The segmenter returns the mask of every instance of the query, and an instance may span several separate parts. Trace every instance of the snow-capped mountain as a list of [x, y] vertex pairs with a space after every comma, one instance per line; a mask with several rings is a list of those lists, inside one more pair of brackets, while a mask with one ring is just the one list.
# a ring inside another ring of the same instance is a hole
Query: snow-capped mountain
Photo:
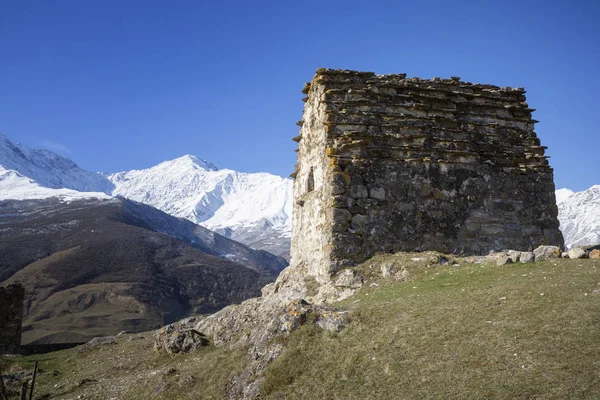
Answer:
[[569, 248], [579, 246], [600, 244], [600, 185], [595, 185], [590, 188], [581, 192], [574, 192], [568, 189], [560, 189], [556, 191], [556, 195], [559, 214], [560, 228], [563, 234], [565, 241], [565, 245]]
[[42, 186], [34, 180], [28, 178], [13, 170], [8, 170], [0, 165], [0, 201], [5, 200], [22, 200], [45, 199], [55, 197], [65, 201], [70, 201], [84, 199], [110, 199], [111, 197], [104, 193], [100, 192], [82, 192], [74, 190], [62, 188], [58, 189], [50, 188]]
[[567, 188], [563, 188], [555, 191], [556, 199], [556, 203], [559, 204], [575, 193], [573, 190]]
[[22, 176], [36, 181], [39, 186], [54, 189], [64, 188], [84, 192], [99, 192], [110, 193], [114, 187], [102, 174], [86, 171], [78, 167], [72, 160], [48, 150], [32, 149], [24, 145], [12, 143], [6, 136], [0, 133], [0, 164], [5, 170], [14, 171]]
[[103, 194], [122, 197], [147, 204], [174, 216], [186, 219], [254, 248], [265, 250], [288, 259], [290, 245], [292, 180], [266, 173], [242, 173], [227, 169], [219, 170], [214, 164], [190, 155], [167, 161], [148, 169], [127, 171], [112, 174], [91, 172], [81, 169], [70, 159], [46, 150], [36, 150], [20, 144], [14, 144], [5, 136], [0, 134], [0, 199], [34, 199], [58, 197], [64, 200], [79, 198], [99, 197]]
[[111, 195], [120, 196], [150, 205], [172, 215], [190, 220], [233, 239], [255, 248], [264, 249], [278, 255], [286, 256], [289, 250], [292, 197], [292, 180], [265, 173], [243, 173], [227, 169], [219, 169], [211, 163], [190, 155], [187, 155], [170, 161], [166, 161], [148, 169], [129, 171], [106, 175], [114, 186]]

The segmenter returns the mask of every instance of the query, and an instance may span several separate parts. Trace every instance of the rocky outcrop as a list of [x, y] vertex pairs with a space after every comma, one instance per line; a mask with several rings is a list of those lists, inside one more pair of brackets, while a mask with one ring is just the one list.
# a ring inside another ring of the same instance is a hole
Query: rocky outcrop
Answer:
[[229, 394], [232, 399], [250, 399], [258, 396], [262, 382], [260, 372], [282, 352], [283, 346], [276, 338], [288, 335], [305, 324], [310, 323], [321, 329], [339, 333], [349, 322], [349, 314], [345, 311], [325, 304], [349, 296], [362, 286], [364, 281], [362, 276], [350, 270], [345, 270], [332, 277], [331, 281], [323, 285], [315, 284], [308, 273], [306, 266], [302, 264], [285, 269], [275, 282], [267, 285], [263, 288], [261, 297], [249, 299], [237, 305], [228, 306], [219, 312], [202, 319], [189, 318], [165, 327], [155, 333], [155, 349], [164, 350], [172, 354], [188, 352], [210, 343], [217, 346], [228, 346], [233, 349], [248, 348], [250, 361], [241, 373], [232, 378]]

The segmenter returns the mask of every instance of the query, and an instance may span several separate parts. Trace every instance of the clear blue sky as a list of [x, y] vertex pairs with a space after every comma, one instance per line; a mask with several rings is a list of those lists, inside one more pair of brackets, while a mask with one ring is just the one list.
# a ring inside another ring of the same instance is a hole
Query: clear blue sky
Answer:
[[286, 176], [294, 169], [296, 145], [291, 140], [297, 133], [303, 107], [301, 89], [319, 67], [355, 69], [385, 73], [402, 73], [426, 78], [460, 76], [467, 81], [526, 87], [529, 105], [536, 108], [537, 132], [551, 157], [557, 188], [566, 186], [578, 191], [600, 183], [600, 141], [598, 129], [600, 85], [600, 1], [379, 1], [66, 1], [0, 1], [0, 131], [16, 142], [60, 151], [86, 169], [111, 172], [145, 167], [189, 153], [210, 160], [220, 167], [252, 172], [266, 171]]

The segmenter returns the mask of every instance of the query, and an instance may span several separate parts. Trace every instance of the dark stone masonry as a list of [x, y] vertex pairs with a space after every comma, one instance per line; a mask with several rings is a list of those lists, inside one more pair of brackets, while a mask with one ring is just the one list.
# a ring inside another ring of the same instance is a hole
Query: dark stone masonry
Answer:
[[534, 130], [533, 110], [526, 102], [524, 89], [463, 82], [459, 77], [426, 79], [407, 78], [405, 74], [388, 75], [342, 70], [320, 69], [303, 91], [307, 96], [300, 133], [294, 140], [299, 143], [295, 180], [291, 265], [305, 263], [312, 275], [323, 278], [343, 267], [355, 265], [380, 252], [435, 250], [448, 253], [481, 254], [503, 249], [530, 250], [542, 244], [563, 246], [555, 201], [553, 173]]
[[16, 354], [20, 352], [23, 315], [23, 306], [25, 291], [22, 285], [17, 284], [13, 284], [6, 287], [0, 287], [0, 354]]

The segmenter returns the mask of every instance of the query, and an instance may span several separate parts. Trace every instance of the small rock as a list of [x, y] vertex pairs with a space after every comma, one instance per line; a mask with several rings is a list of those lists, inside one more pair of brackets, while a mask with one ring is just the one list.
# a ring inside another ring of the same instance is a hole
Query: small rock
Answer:
[[394, 275], [394, 279], [398, 282], [405, 282], [409, 280], [410, 278], [410, 274], [408, 270], [404, 269], [403, 269], [399, 271]]
[[516, 263], [520, 261], [521, 252], [520, 251], [510, 250], [507, 253], [507, 255], [511, 260], [512, 263]]
[[316, 320], [316, 325], [322, 329], [328, 330], [332, 332], [338, 332], [342, 330], [348, 323], [348, 311], [324, 310], [321, 311], [317, 311]]
[[346, 326], [348, 322], [348, 312], [335, 309], [324, 306], [314, 306], [302, 299], [297, 299], [290, 302], [284, 309], [280, 316], [280, 322], [279, 331], [283, 333], [288, 333], [295, 330], [308, 321], [308, 316], [311, 312], [314, 317], [314, 322], [319, 328], [328, 330], [334, 332], [338, 332]]
[[297, 329], [307, 321], [307, 316], [311, 309], [310, 304], [306, 301], [302, 299], [295, 299], [290, 302], [283, 310], [280, 316], [280, 323], [279, 331], [286, 333], [292, 332]]
[[392, 264], [385, 264], [381, 266], [381, 273], [383, 278], [387, 278], [392, 276], [393, 272], [392, 268]]
[[556, 246], [552, 246], [542, 245], [535, 249], [534, 252], [535, 257], [535, 261], [543, 261], [551, 259], [555, 259], [559, 258], [561, 253], [559, 248]]
[[513, 262], [511, 258], [507, 256], [498, 256], [500, 257], [496, 257], [496, 265], [500, 266], [508, 264]]
[[589, 258], [592, 259], [600, 259], [600, 250], [597, 249], [593, 249], [589, 254]]
[[196, 378], [192, 375], [185, 375], [181, 377], [178, 382], [180, 386], [188, 386], [192, 384], [196, 381]]
[[163, 349], [170, 354], [188, 353], [202, 347], [208, 346], [210, 342], [204, 334], [195, 329], [187, 328], [176, 324], [172, 324], [164, 327], [157, 331], [155, 338], [154, 348], [159, 350]]
[[535, 256], [533, 252], [522, 252], [520, 255], [520, 262], [523, 263], [533, 263], [535, 260]]
[[96, 348], [104, 345], [115, 344], [116, 344], [116, 340], [115, 336], [108, 336], [104, 337], [96, 337], [92, 339], [80, 347], [78, 351], [80, 353], [84, 352], [88, 350]]
[[353, 289], [358, 289], [363, 286], [364, 282], [363, 277], [359, 275], [353, 270], [349, 269], [345, 269], [340, 272], [333, 286], [339, 287], [343, 287]]
[[572, 259], [577, 259], [586, 258], [587, 256], [587, 252], [583, 249], [581, 247], [577, 247], [572, 249], [567, 252], [569, 258]]
[[83, 386], [87, 384], [94, 383], [98, 383], [98, 381], [94, 379], [84, 378], [79, 382], [77, 386], [79, 387]]

